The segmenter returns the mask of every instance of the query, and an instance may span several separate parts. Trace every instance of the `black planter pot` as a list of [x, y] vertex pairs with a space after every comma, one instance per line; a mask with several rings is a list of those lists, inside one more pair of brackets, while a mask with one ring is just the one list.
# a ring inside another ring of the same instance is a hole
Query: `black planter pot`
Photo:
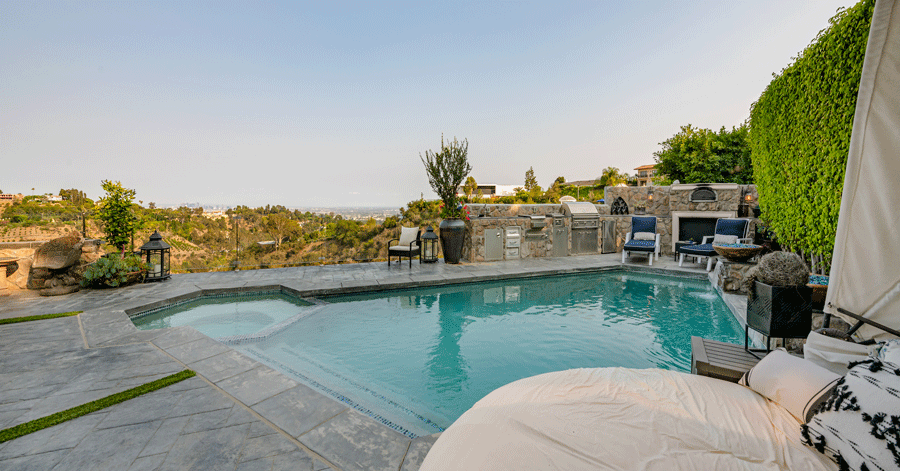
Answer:
[[461, 219], [453, 218], [449, 218], [441, 221], [439, 226], [441, 246], [445, 263], [456, 264], [460, 262], [465, 236], [465, 222]]
[[811, 327], [812, 304], [811, 299], [812, 289], [806, 285], [786, 287], [772, 286], [756, 281], [753, 290], [748, 297], [747, 306], [747, 326], [745, 330], [745, 349], [748, 343], [748, 329], [752, 328], [767, 337], [766, 343], [768, 352], [770, 338], [804, 338], [808, 336]]

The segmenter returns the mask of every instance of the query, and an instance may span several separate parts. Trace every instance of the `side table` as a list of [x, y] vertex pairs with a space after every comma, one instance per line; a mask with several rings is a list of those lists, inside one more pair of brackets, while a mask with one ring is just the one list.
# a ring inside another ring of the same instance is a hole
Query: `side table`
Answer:
[[742, 376], [761, 360], [743, 349], [742, 345], [726, 343], [699, 337], [691, 336], [692, 351], [691, 372], [698, 375], [711, 377], [735, 383], [739, 381]]

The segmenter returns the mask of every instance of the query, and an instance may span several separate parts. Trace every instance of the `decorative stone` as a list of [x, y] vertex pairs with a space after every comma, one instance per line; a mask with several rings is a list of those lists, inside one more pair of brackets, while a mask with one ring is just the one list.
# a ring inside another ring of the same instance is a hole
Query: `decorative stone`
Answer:
[[82, 256], [82, 239], [80, 233], [74, 231], [68, 235], [52, 240], [42, 245], [35, 250], [32, 266], [32, 270], [39, 269], [46, 269], [57, 270], [67, 268], [76, 264]]
[[734, 262], [723, 260], [716, 266], [716, 271], [717, 285], [727, 292], [743, 294], [748, 294], [747, 290], [742, 287], [747, 276], [748, 271], [756, 265], [755, 263]]
[[56, 296], [69, 294], [79, 291], [79, 285], [60, 285], [57, 286], [40, 290], [39, 293], [42, 296]]
[[36, 268], [32, 267], [30, 271], [30, 275], [28, 279], [26, 287], [29, 289], [42, 289], [47, 281], [52, 278], [53, 274], [49, 269], [43, 268]]

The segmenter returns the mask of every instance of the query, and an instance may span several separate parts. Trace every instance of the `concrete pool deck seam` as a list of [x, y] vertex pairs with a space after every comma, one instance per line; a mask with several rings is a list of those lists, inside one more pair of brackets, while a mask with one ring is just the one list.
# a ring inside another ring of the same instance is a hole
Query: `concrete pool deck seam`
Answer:
[[[247, 412], [270, 427], [278, 433], [292, 442], [301, 449], [311, 456], [325, 463], [336, 470], [341, 470], [328, 460], [307, 447], [301, 442], [264, 417], [220, 387], [199, 373], [194, 377], [198, 377], [210, 386], [228, 398]], [[160, 347], [151, 342], [147, 342], [164, 354], [187, 369], [190, 367]]]

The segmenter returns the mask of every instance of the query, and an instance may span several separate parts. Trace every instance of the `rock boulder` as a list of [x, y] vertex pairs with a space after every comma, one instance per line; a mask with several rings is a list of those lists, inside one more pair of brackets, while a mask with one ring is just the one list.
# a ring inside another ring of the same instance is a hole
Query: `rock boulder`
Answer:
[[52, 240], [42, 245], [35, 250], [32, 266], [32, 270], [41, 269], [58, 270], [67, 268], [76, 264], [81, 259], [83, 242], [80, 232], [74, 231], [68, 235]]

